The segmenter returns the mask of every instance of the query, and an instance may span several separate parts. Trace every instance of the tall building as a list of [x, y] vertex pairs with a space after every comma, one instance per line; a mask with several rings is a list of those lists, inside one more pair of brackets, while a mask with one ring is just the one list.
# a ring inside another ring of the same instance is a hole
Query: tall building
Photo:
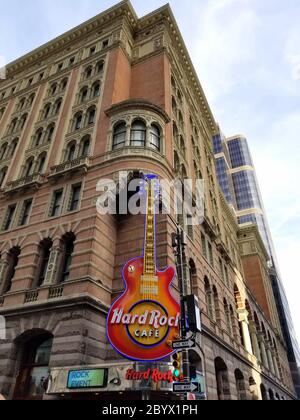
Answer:
[[[189, 354], [192, 377], [201, 384], [201, 392], [197, 397], [215, 400], [234, 399], [296, 399], [276, 306], [268, 280], [268, 253], [255, 226], [240, 226], [218, 185], [211, 140], [219, 131], [171, 10], [167, 5], [139, 19], [129, 1], [124, 1], [7, 66], [7, 79], [0, 82], [0, 172], [1, 176], [0, 227], [0, 314], [6, 323], [6, 338], [0, 341], [0, 392], [8, 399], [59, 399], [94, 398], [106, 400], [139, 399], [145, 391], [150, 399], [178, 399], [170, 383], [160, 379], [141, 380], [141, 374], [155, 368], [166, 373], [173, 367], [171, 358], [145, 365], [122, 358], [108, 341], [106, 322], [110, 306], [125, 289], [121, 271], [126, 261], [141, 255], [144, 236], [144, 216], [102, 215], [96, 210], [98, 181], [104, 179], [118, 180], [120, 171], [129, 171], [128, 180], [149, 173], [170, 181], [177, 177], [205, 180], [205, 214], [202, 226], [187, 226], [188, 213], [179, 220], [188, 235], [187, 260], [189, 269], [187, 288], [199, 298], [202, 313], [203, 333], [197, 338], [197, 346]], [[177, 219], [173, 213], [157, 217], [157, 267], [175, 264], [170, 235], [177, 229]], [[249, 257], [252, 261], [261, 299], [255, 297], [243, 275], [243, 266]], [[179, 293], [176, 280], [172, 292]], [[128, 265], [128, 276], [135, 268]]]
[[296, 390], [300, 399], [300, 352], [297, 340], [287, 298], [281, 278], [275, 251], [262, 200], [253, 162], [246, 138], [239, 135], [228, 138], [219, 133], [213, 137], [213, 146], [216, 162], [217, 173], [219, 184], [224, 195], [229, 204], [233, 204], [240, 225], [252, 223], [257, 225], [270, 259], [269, 266], [270, 277], [282, 329], [287, 347], [288, 356]]

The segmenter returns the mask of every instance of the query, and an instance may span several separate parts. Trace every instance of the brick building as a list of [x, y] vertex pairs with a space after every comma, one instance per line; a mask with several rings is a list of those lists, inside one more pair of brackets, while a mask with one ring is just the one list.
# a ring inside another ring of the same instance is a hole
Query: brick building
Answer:
[[[113, 350], [106, 338], [106, 316], [111, 303], [123, 290], [121, 269], [125, 262], [141, 253], [144, 231], [143, 218], [139, 216], [101, 216], [96, 212], [97, 182], [103, 178], [117, 179], [119, 171], [154, 173], [165, 179], [188, 178], [205, 180], [205, 217], [203, 225], [190, 228], [181, 220], [188, 233], [189, 289], [200, 298], [203, 315], [203, 334], [191, 356], [191, 361], [204, 378], [207, 399], [295, 399], [284, 341], [267, 272], [268, 255], [256, 227], [240, 228], [218, 185], [211, 142], [218, 129], [169, 6], [165, 6], [142, 18], [138, 18], [129, 2], [124, 1], [9, 65], [6, 79], [0, 82], [0, 174], [1, 190], [0, 213], [1, 219], [0, 250], [0, 314], [6, 319], [7, 335], [0, 343], [0, 392], [8, 398], [45, 398], [46, 378], [51, 370], [48, 398], [77, 398], [76, 393], [68, 390], [62, 379], [58, 387], [53, 378], [64, 378], [72, 367], [103, 366], [119, 373], [131, 365]], [[160, 215], [157, 223], [159, 268], [174, 263], [170, 237], [177, 225], [173, 215]], [[130, 393], [121, 376], [119, 382], [110, 382], [109, 388], [96, 391], [106, 393], [102, 398], [141, 397], [138, 389]], [[93, 398], [95, 391], [89, 390], [85, 397]], [[154, 390], [155, 398], [163, 398], [162, 394]], [[164, 391], [164, 398], [174, 398], [170, 393]], [[252, 270], [243, 271], [244, 262]], [[250, 291], [249, 284], [260, 285]]]

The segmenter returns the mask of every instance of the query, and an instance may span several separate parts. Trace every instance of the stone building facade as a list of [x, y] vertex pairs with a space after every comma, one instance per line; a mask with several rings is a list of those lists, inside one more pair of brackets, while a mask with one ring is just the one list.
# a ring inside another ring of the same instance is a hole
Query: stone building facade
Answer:
[[[8, 398], [42, 398], [44, 381], [49, 369], [77, 366], [96, 366], [127, 362], [115, 353], [106, 338], [106, 316], [112, 302], [123, 290], [121, 269], [125, 261], [142, 253], [144, 228], [142, 216], [100, 216], [96, 210], [98, 181], [104, 178], [118, 179], [119, 171], [155, 173], [162, 178], [172, 180], [176, 177], [205, 180], [205, 217], [202, 226], [187, 227], [184, 218], [179, 221], [188, 233], [189, 288], [199, 297], [202, 311], [203, 334], [192, 357], [206, 379], [206, 394], [208, 399], [293, 399], [295, 395], [273, 296], [264, 271], [267, 264], [267, 255], [256, 228], [242, 230], [220, 191], [217, 181], [211, 139], [218, 129], [169, 6], [157, 10], [142, 18], [138, 18], [129, 2], [124, 1], [87, 22], [10, 64], [7, 70], [7, 79], [0, 82], [0, 174], [1, 190], [0, 213], [0, 313], [6, 322], [6, 338], [0, 342], [0, 392]], [[157, 223], [158, 267], [174, 264], [171, 235], [175, 230], [177, 221], [173, 215], [160, 215]], [[32, 376], [41, 382], [41, 386], [27, 387]]]

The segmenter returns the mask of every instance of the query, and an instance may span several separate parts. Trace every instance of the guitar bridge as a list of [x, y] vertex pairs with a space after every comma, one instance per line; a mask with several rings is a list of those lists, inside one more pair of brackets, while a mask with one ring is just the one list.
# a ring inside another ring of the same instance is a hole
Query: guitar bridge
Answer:
[[158, 296], [158, 278], [157, 276], [147, 275], [143, 275], [141, 278], [141, 284], [140, 291], [141, 295], [146, 296]]

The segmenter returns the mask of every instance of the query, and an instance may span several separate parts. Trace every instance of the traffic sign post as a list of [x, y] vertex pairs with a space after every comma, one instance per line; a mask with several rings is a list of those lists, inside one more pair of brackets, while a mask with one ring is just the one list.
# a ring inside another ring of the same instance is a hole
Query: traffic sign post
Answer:
[[186, 339], [188, 340], [174, 341], [172, 344], [172, 348], [175, 350], [179, 350], [195, 348], [196, 346], [196, 345], [195, 341], [191, 339]]

